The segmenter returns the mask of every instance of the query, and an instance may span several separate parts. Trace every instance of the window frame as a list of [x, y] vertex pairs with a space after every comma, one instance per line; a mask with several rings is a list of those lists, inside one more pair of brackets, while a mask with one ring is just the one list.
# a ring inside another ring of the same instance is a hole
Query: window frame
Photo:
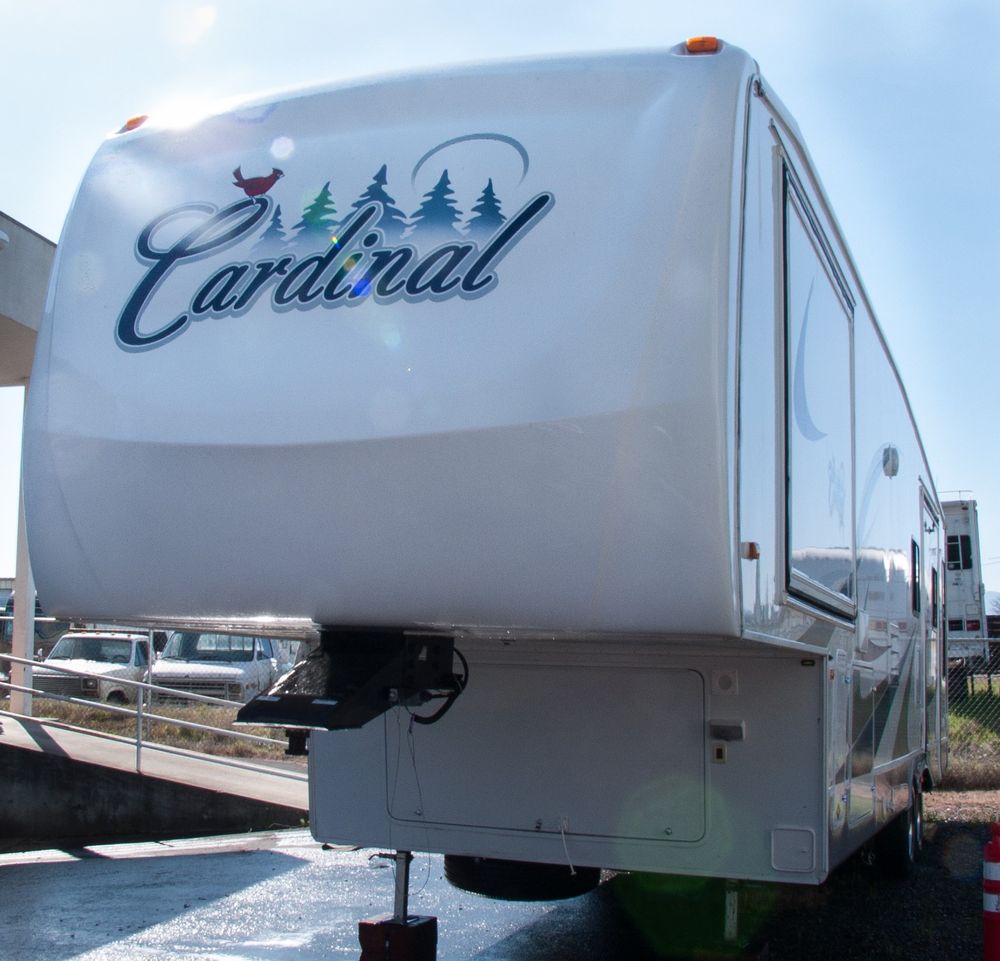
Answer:
[[[780, 168], [782, 180], [781, 222], [781, 285], [780, 294], [782, 333], [784, 340], [783, 359], [784, 403], [783, 420], [784, 492], [783, 531], [785, 582], [788, 599], [808, 602], [840, 617], [853, 621], [857, 614], [857, 552], [855, 522], [855, 399], [854, 318], [855, 303], [844, 273], [840, 267], [834, 251], [801, 183], [789, 163], [787, 156], [783, 154]], [[792, 524], [793, 486], [791, 472], [791, 347], [789, 227], [792, 215], [797, 217], [842, 309], [847, 326], [848, 363], [849, 451], [847, 470], [849, 481], [850, 584], [852, 596], [838, 592], [815, 580], [793, 566]]]
[[[972, 570], [972, 553], [971, 534], [952, 534], [946, 536], [946, 566], [948, 571], [967, 570]], [[953, 560], [953, 547], [955, 556]]]

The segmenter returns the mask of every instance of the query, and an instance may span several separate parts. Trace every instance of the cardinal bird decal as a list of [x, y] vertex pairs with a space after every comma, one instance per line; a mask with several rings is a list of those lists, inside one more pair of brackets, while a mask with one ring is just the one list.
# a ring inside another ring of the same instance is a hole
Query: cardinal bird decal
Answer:
[[283, 171], [274, 167], [269, 175], [245, 179], [242, 175], [241, 168], [237, 167], [233, 173], [234, 179], [233, 184], [243, 190], [248, 197], [256, 197], [265, 194], [283, 174]]

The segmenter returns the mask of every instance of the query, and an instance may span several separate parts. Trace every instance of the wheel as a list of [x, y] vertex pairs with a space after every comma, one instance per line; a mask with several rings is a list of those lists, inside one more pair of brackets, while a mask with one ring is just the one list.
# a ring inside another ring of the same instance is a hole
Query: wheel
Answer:
[[582, 895], [597, 887], [600, 880], [600, 868], [576, 868], [571, 871], [569, 865], [556, 865], [452, 855], [444, 855], [445, 877], [454, 887], [494, 899], [522, 901], [558, 900]]
[[124, 705], [126, 701], [124, 694], [120, 691], [111, 691], [106, 698], [106, 702], [113, 705]]
[[912, 786], [913, 793], [911, 806], [887, 825], [876, 839], [876, 864], [885, 876], [897, 880], [904, 880], [912, 875], [923, 846], [923, 798], [918, 783]]

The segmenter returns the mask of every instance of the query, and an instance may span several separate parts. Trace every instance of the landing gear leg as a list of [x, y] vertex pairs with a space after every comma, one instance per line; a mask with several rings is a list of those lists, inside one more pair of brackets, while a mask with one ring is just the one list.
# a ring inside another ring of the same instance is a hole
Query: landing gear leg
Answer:
[[[759, 919], [762, 906], [761, 898], [765, 896], [766, 889], [752, 887], [742, 882], [726, 880], [724, 891], [723, 936], [718, 957], [725, 958], [729, 961], [765, 961], [770, 955], [768, 944], [749, 935], [743, 928], [747, 927], [752, 931]], [[709, 948], [704, 957], [716, 957]], [[754, 905], [754, 895], [756, 891], [758, 904]], [[746, 914], [745, 918], [741, 917], [742, 911]]]
[[396, 872], [393, 913], [375, 917], [359, 922], [359, 940], [362, 951], [359, 961], [435, 961], [437, 940], [437, 917], [409, 915], [408, 908], [409, 870], [413, 857], [410, 851], [398, 851], [393, 855], [382, 855], [394, 859]]

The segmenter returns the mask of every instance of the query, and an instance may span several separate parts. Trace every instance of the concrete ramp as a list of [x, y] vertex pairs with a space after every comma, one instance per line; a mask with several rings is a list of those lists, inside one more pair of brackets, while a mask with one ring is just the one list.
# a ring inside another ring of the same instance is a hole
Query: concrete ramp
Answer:
[[0, 712], [0, 760], [6, 773], [0, 788], [0, 836], [8, 841], [36, 839], [88, 839], [132, 837], [163, 838], [301, 826], [308, 818], [308, 792], [304, 766], [291, 763], [265, 763], [219, 758], [180, 749], [143, 743], [140, 760], [141, 772], [136, 771], [136, 746], [132, 740]]

